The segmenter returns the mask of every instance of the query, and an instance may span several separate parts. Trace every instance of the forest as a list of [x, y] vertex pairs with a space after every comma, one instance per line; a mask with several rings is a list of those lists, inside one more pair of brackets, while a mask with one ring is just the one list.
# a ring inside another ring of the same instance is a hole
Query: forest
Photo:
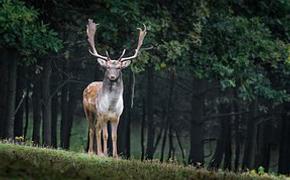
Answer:
[[[29, 143], [37, 146], [83, 152], [88, 151], [88, 126], [83, 107], [83, 91], [92, 81], [103, 81], [105, 71], [98, 63], [96, 58], [89, 53], [89, 46], [86, 28], [89, 18], [98, 24], [95, 39], [96, 49], [103, 55], [107, 50], [111, 58], [118, 58], [123, 49], [127, 49], [126, 56], [132, 56], [138, 44], [138, 28], [147, 27], [147, 33], [138, 57], [134, 59], [128, 68], [123, 70], [124, 92], [124, 109], [118, 128], [118, 154], [124, 159], [155, 160], [162, 162], [171, 162], [214, 170], [220, 169], [239, 172], [255, 169], [282, 174], [290, 174], [290, 11], [290, 0], [162, 0], [158, 1], [146, 0], [133, 1], [127, 0], [68, 0], [58, 1], [36, 0], [0, 0], [0, 140]], [[109, 137], [108, 149], [112, 154], [112, 143]]]

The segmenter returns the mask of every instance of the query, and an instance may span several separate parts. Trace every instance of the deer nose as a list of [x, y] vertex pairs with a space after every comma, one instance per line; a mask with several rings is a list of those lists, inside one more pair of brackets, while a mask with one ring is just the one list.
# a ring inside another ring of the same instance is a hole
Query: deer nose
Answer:
[[115, 80], [116, 78], [116, 76], [115, 75], [111, 75], [110, 78], [111, 80]]

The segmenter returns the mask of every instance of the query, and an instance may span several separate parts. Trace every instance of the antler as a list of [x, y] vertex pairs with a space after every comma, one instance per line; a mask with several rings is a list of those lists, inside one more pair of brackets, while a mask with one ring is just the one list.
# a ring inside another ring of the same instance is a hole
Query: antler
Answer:
[[135, 50], [135, 54], [134, 55], [130, 57], [122, 58], [124, 56], [126, 49], [124, 49], [122, 54], [120, 58], [119, 57], [119, 61], [121, 61], [121, 62], [130, 60], [136, 58], [141, 47], [143, 43], [144, 37], [145, 37], [147, 33], [146, 29], [147, 30], [146, 26], [143, 23], [144, 29], [143, 31], [141, 28], [136, 28], [140, 31], [139, 34], [138, 46], [137, 47]]
[[95, 24], [92, 19], [88, 19], [87, 30], [88, 41], [92, 49], [92, 52], [90, 49], [89, 51], [92, 55], [105, 60], [108, 60], [109, 57], [103, 56], [99, 54], [98, 53], [95, 47], [94, 36], [95, 36], [96, 28], [96, 26], [99, 24]]

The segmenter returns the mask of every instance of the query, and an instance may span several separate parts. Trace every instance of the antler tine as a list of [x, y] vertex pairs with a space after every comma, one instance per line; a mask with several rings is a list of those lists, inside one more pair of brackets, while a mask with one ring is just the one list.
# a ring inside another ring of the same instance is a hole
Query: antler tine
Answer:
[[106, 55], [108, 59], [111, 59], [109, 55], [109, 53], [106, 49]]
[[137, 48], [135, 50], [135, 54], [133, 56], [125, 58], [120, 58], [120, 61], [125, 61], [133, 59], [137, 57], [138, 55], [138, 53], [143, 43], [144, 37], [146, 36], [147, 32], [147, 26], [146, 28], [145, 24], [143, 24], [144, 28], [144, 30], [140, 29], [142, 28], [137, 28], [139, 31], [139, 36]]
[[121, 55], [118, 60], [120, 61], [124, 55], [126, 51], [126, 49], [124, 49]]
[[92, 54], [92, 55], [102, 59], [107, 60], [108, 58], [99, 54], [98, 53], [95, 47], [94, 37], [96, 32], [96, 26], [99, 24], [94, 23], [92, 19], [88, 19], [87, 30], [88, 41], [91, 47], [92, 51], [89, 49], [90, 54]]

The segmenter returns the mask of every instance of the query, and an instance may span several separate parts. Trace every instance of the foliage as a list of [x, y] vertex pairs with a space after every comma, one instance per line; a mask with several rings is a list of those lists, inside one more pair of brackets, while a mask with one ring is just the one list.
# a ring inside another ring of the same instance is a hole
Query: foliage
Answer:
[[[151, 44], [154, 48], [147, 52], [143, 52], [134, 65], [133, 69], [137, 72], [143, 71], [148, 64], [153, 64], [156, 70], [160, 70], [169, 69], [173, 67], [179, 67], [186, 71], [191, 75], [198, 78], [205, 78], [211, 80], [219, 80], [223, 89], [233, 88], [237, 89], [240, 98], [244, 100], [252, 100], [261, 97], [280, 103], [284, 101], [288, 101], [289, 97], [283, 88], [274, 88], [272, 76], [271, 72], [278, 71], [288, 71], [285, 65], [289, 56], [287, 52], [288, 44], [282, 39], [277, 39], [274, 33], [277, 33], [273, 26], [273, 22], [279, 23], [285, 30], [284, 37], [288, 37], [287, 30], [289, 24], [284, 15], [289, 4], [283, 1], [279, 1], [275, 6], [276, 10], [280, 8], [284, 9], [276, 19], [265, 19], [267, 10], [264, 9], [260, 14], [256, 15], [253, 7], [246, 7], [252, 11], [247, 12], [243, 10], [244, 6], [249, 6], [249, 1], [231, 3], [227, 0], [215, 2], [207, 1], [192, 1], [194, 2], [183, 1], [167, 3], [157, 3], [156, 7], [149, 2], [142, 1], [136, 2], [119, 1], [115, 2], [108, 1], [104, 1], [105, 5], [95, 16], [96, 21], [101, 23], [107, 31], [99, 33], [101, 36], [101, 42], [108, 42], [116, 47], [127, 47], [134, 48], [132, 41], [130, 42], [126, 39], [137, 39], [136, 31], [132, 36], [132, 30], [143, 22], [148, 26], [149, 33], [145, 39], [145, 46]], [[127, 26], [121, 25], [130, 22]]]
[[57, 38], [57, 33], [52, 30], [46, 25], [41, 22], [38, 17], [39, 16], [38, 12], [34, 9], [25, 5], [24, 2], [16, 0], [0, 0], [0, 33], [1, 37], [0, 44], [1, 47], [10, 48], [16, 49], [22, 55], [27, 58], [28, 61], [25, 62], [29, 64], [35, 62], [35, 57], [38, 55], [42, 55], [46, 54], [50, 51], [57, 52], [62, 46], [62, 42]]
[[286, 45], [281, 41], [274, 38], [271, 34], [270, 30], [261, 22], [259, 18], [251, 18], [227, 16], [228, 17], [217, 17], [213, 16], [205, 22], [202, 33], [202, 45], [200, 46], [195, 54], [196, 59], [191, 63], [199, 70], [203, 68], [203, 76], [220, 80], [223, 89], [228, 88], [238, 88], [240, 97], [246, 100], [251, 100], [259, 96], [270, 99], [275, 99], [279, 101], [283, 101], [279, 97], [285, 100], [288, 98], [284, 91], [275, 90], [271, 84], [270, 73], [274, 69], [278, 68], [278, 64], [284, 64], [287, 57], [286, 52]]

